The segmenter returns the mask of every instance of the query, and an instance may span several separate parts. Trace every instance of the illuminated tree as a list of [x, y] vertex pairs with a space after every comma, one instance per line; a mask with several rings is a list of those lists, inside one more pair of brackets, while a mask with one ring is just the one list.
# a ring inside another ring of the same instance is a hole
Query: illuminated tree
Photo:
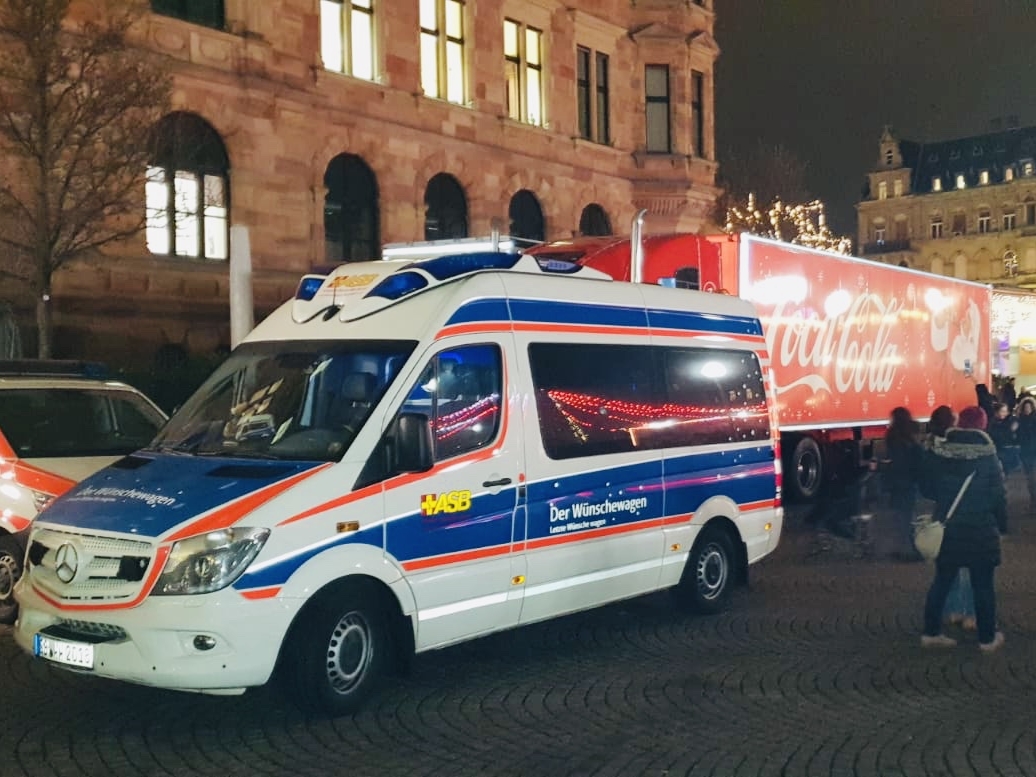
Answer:
[[731, 203], [727, 209], [723, 230], [729, 234], [746, 232], [808, 247], [850, 254], [852, 250], [852, 242], [850, 238], [833, 234], [827, 226], [823, 202], [816, 200], [802, 204], [790, 205], [777, 198], [765, 211], [758, 208], [754, 195], [749, 193], [746, 206]]
[[68, 261], [138, 233], [144, 227], [143, 174], [148, 162], [150, 128], [168, 109], [172, 79], [147, 51], [132, 44], [132, 27], [147, 6], [142, 0], [101, 0], [76, 4], [78, 13], [70, 15], [71, 0], [0, 0], [0, 244], [3, 248], [0, 276], [4, 286], [19, 285], [28, 288], [34, 299], [40, 358], [51, 356], [51, 289], [53, 273]]
[[[812, 196], [807, 185], [808, 164], [780, 144], [770, 145], [759, 141], [754, 147], [727, 151], [723, 154], [719, 174], [723, 193], [717, 202], [717, 220], [729, 234], [747, 232], [787, 242], [848, 254], [852, 251], [851, 239], [832, 234], [826, 223], [823, 203]], [[771, 203], [763, 208], [757, 203]]]

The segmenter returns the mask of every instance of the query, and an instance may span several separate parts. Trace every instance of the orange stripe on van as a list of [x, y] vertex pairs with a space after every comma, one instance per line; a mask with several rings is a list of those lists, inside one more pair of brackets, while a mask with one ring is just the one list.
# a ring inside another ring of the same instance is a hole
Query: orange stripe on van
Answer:
[[277, 596], [281, 590], [281, 586], [268, 587], [243, 591], [240, 592], [243, 597], [250, 600], [259, 600], [273, 598]]
[[229, 527], [256, 508], [313, 475], [330, 467], [330, 462], [310, 469], [260, 489], [237, 500], [191, 523], [163, 540], [167, 542], [173, 542], [188, 537]]
[[21, 461], [16, 461], [13, 466], [15, 482], [25, 487], [45, 492], [56, 496], [62, 494], [73, 486], [76, 481], [39, 468]]
[[512, 546], [508, 544], [447, 554], [409, 561], [402, 564], [403, 569], [410, 572], [453, 564], [506, 555], [512, 553]]

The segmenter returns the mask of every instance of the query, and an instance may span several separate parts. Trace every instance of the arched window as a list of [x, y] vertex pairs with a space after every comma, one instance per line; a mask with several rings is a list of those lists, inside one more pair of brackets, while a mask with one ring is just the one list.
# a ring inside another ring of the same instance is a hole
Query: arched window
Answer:
[[377, 182], [372, 170], [360, 157], [352, 154], [340, 154], [331, 160], [325, 172], [324, 181], [326, 192], [324, 209], [325, 257], [328, 262], [344, 262], [372, 260], [380, 257], [380, 237]]
[[541, 207], [535, 195], [528, 190], [524, 189], [515, 193], [512, 197], [509, 204], [510, 236], [523, 241], [523, 245], [538, 243], [545, 241], [545, 222]]
[[425, 240], [464, 238], [468, 236], [468, 211], [466, 195], [460, 183], [451, 174], [439, 173], [430, 179], [425, 192]]
[[930, 268], [930, 273], [941, 275], [945, 273], [944, 260], [940, 257], [937, 256], [932, 258]]
[[145, 237], [148, 249], [152, 254], [222, 260], [228, 259], [229, 237], [229, 159], [221, 137], [207, 121], [192, 113], [174, 112], [161, 119], [155, 127], [152, 138], [151, 162], [147, 170], [145, 187], [146, 221]]
[[579, 225], [579, 233], [585, 236], [606, 236], [612, 234], [611, 224], [606, 212], [601, 206], [595, 203], [591, 203], [584, 208], [581, 215]]

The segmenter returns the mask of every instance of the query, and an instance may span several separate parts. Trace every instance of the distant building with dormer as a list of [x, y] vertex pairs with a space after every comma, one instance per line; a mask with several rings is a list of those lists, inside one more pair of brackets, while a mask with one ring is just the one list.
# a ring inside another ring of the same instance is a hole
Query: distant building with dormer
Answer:
[[951, 276], [1022, 289], [1036, 288], [1036, 127], [1019, 127], [1013, 117], [1005, 122], [993, 121], [990, 133], [957, 139], [922, 143], [899, 140], [888, 126], [882, 133], [876, 165], [867, 175], [868, 184], [863, 198], [858, 204], [858, 254], [871, 259]]

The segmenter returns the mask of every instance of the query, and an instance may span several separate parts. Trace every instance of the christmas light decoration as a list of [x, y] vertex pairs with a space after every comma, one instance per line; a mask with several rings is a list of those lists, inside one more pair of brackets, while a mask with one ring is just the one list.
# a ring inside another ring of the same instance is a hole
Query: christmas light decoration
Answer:
[[1032, 321], [1036, 326], [1036, 294], [1030, 294], [1022, 292], [1009, 292], [993, 291], [990, 315], [990, 326], [992, 338], [998, 341], [1004, 341], [1008, 339], [1012, 329], [1016, 324], [1027, 321]]
[[749, 194], [747, 207], [732, 205], [728, 208], [724, 230], [728, 235], [746, 232], [786, 242], [849, 255], [852, 249], [851, 238], [834, 235], [826, 224], [825, 207], [819, 199], [804, 204], [790, 205], [777, 198], [764, 213], [758, 208], [754, 194]]

